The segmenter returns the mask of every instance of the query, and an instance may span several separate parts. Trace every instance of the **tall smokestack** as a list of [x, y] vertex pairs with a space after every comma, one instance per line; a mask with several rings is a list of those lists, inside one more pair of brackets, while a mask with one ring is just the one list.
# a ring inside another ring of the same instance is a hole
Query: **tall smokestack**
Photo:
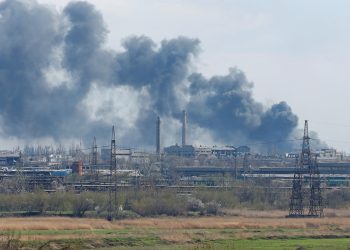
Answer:
[[187, 117], [186, 112], [187, 111], [183, 110], [182, 123], [182, 146], [185, 146], [186, 144], [186, 133], [187, 121]]
[[161, 120], [160, 122], [160, 118], [158, 115], [156, 122], [156, 153], [159, 154], [160, 154], [160, 126]]

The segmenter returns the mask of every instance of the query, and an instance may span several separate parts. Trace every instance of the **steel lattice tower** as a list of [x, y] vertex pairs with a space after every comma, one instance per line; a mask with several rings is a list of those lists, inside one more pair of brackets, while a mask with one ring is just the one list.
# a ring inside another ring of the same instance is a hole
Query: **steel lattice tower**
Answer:
[[317, 161], [317, 159], [315, 156], [315, 160], [310, 169], [310, 196], [309, 211], [308, 215], [314, 217], [322, 217], [323, 215], [323, 202], [321, 189], [320, 185], [321, 183], [320, 178]]
[[294, 172], [292, 195], [291, 194], [289, 213], [289, 217], [304, 217], [304, 199], [305, 191], [304, 189], [305, 185], [305, 181], [308, 180], [310, 185], [309, 207], [309, 211], [307, 216], [314, 217], [319, 217], [323, 216], [322, 194], [321, 193], [319, 170], [318, 171], [317, 158], [312, 158], [310, 147], [310, 139], [308, 131], [308, 122], [309, 121], [305, 120], [304, 131], [301, 155], [299, 161], [297, 160], [295, 174]]
[[[116, 214], [117, 187], [117, 183], [116, 174], [117, 176], [116, 169], [116, 149], [115, 130], [113, 125], [112, 130], [111, 147], [110, 164], [109, 185], [109, 202], [108, 215], [107, 219], [111, 221], [115, 218]], [[112, 184], [114, 183], [114, 189], [112, 185]]]
[[97, 162], [97, 148], [96, 137], [94, 137], [92, 148], [91, 160], [90, 171], [91, 173], [96, 172]]
[[303, 198], [303, 191], [302, 187], [303, 183], [302, 169], [301, 169], [297, 157], [296, 162], [296, 170], [294, 174], [292, 190], [292, 193], [290, 201], [289, 216], [292, 217], [300, 217], [304, 215]]

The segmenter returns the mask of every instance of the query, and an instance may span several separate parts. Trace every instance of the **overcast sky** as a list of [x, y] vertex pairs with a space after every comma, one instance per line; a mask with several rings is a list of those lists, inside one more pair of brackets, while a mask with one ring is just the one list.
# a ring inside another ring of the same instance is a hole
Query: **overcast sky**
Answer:
[[[227, 73], [229, 67], [236, 66], [245, 72], [250, 81], [255, 82], [254, 96], [264, 104], [269, 105], [285, 100], [300, 118], [299, 127], [303, 125], [303, 120], [308, 118], [310, 128], [318, 133], [328, 144], [350, 152], [350, 118], [347, 114], [350, 103], [348, 82], [350, 82], [349, 66], [350, 22], [350, 1], [293, 0], [287, 1], [229, 0], [203, 1], [119, 0], [87, 0], [96, 6], [102, 13], [110, 33], [107, 46], [119, 50], [121, 39], [131, 35], [147, 35], [157, 42], [165, 38], [169, 39], [182, 35], [200, 39], [202, 52], [195, 66], [207, 76]], [[38, 0], [42, 3], [46, 3], [61, 11], [69, 0]]]

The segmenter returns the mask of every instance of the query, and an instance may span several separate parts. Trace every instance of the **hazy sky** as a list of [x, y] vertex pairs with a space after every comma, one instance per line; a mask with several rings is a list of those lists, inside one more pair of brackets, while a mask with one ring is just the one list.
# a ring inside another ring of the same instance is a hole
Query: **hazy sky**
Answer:
[[[119, 0], [88, 0], [101, 11], [110, 32], [107, 46], [120, 50], [120, 40], [131, 35], [146, 35], [158, 42], [165, 38], [172, 38], [182, 35], [200, 39], [202, 52], [196, 64], [197, 68], [207, 76], [227, 73], [229, 67], [236, 66], [245, 72], [250, 81], [255, 83], [254, 94], [256, 99], [268, 105], [285, 100], [299, 117], [301, 127], [304, 119], [308, 119], [310, 128], [318, 133], [328, 144], [350, 152], [350, 117], [347, 112], [350, 105], [349, 90], [350, 75], [348, 71], [350, 51], [348, 47], [350, 43], [350, 1], [293, 0], [287, 1], [229, 0], [203, 1]], [[69, 0], [39, 0], [39, 2], [51, 5], [61, 11]]]

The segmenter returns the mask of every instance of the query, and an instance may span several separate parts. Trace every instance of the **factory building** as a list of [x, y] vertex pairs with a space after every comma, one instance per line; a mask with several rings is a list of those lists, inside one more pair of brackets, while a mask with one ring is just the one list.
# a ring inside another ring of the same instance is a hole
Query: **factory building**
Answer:
[[206, 147], [201, 145], [200, 147], [195, 147], [195, 157], [210, 157], [214, 154], [212, 154], [212, 149], [210, 147]]
[[233, 146], [225, 146], [221, 147], [217, 146], [209, 147], [199, 146], [201, 147], [196, 147], [192, 145], [178, 146], [180, 145], [174, 145], [164, 148], [164, 150], [165, 154], [183, 157], [191, 157], [195, 158], [202, 157], [215, 157], [219, 159], [231, 158], [236, 156], [237, 155], [241, 155], [245, 153], [249, 153], [250, 152], [250, 148], [246, 146], [241, 146], [239, 151]]
[[[344, 152], [339, 152], [335, 149], [331, 148], [326, 148], [314, 152], [314, 153], [317, 157], [317, 160], [320, 162], [338, 162], [347, 161], [347, 163], [350, 159]], [[297, 158], [299, 155], [299, 153], [288, 153], [284, 156], [287, 158]]]
[[19, 152], [4, 151], [0, 151], [0, 166], [11, 166], [16, 165], [16, 163], [20, 161], [21, 157]]
[[165, 154], [170, 155], [178, 156], [183, 157], [194, 157], [196, 156], [195, 147], [191, 145], [188, 145], [180, 146], [176, 144], [177, 145], [168, 146], [170, 147], [165, 147], [164, 150]]
[[[171, 155], [183, 157], [191, 157], [195, 158], [202, 157], [210, 157], [214, 156], [220, 159], [229, 158], [248, 153], [250, 153], [250, 148], [247, 146], [240, 146], [236, 148], [232, 146], [217, 147], [219, 146], [209, 147], [201, 146], [197, 147], [192, 145], [188, 145], [187, 138], [187, 114], [185, 110], [182, 111], [182, 129], [181, 133], [182, 137], [182, 142], [181, 147], [177, 144], [164, 148], [164, 154]], [[159, 141], [160, 135], [160, 128], [159, 130], [160, 123], [160, 119], [158, 116], [156, 123], [157, 127], [156, 132], [156, 152], [159, 153], [160, 151]]]
[[340, 152], [337, 152], [337, 150], [332, 148], [328, 149], [322, 149], [318, 151], [316, 151], [316, 154], [319, 161], [335, 161], [335, 162], [344, 160], [345, 156], [344, 153]]
[[219, 159], [228, 158], [236, 156], [237, 152], [235, 147], [231, 146], [227, 146], [221, 147], [214, 146], [211, 150], [213, 155], [217, 157]]

